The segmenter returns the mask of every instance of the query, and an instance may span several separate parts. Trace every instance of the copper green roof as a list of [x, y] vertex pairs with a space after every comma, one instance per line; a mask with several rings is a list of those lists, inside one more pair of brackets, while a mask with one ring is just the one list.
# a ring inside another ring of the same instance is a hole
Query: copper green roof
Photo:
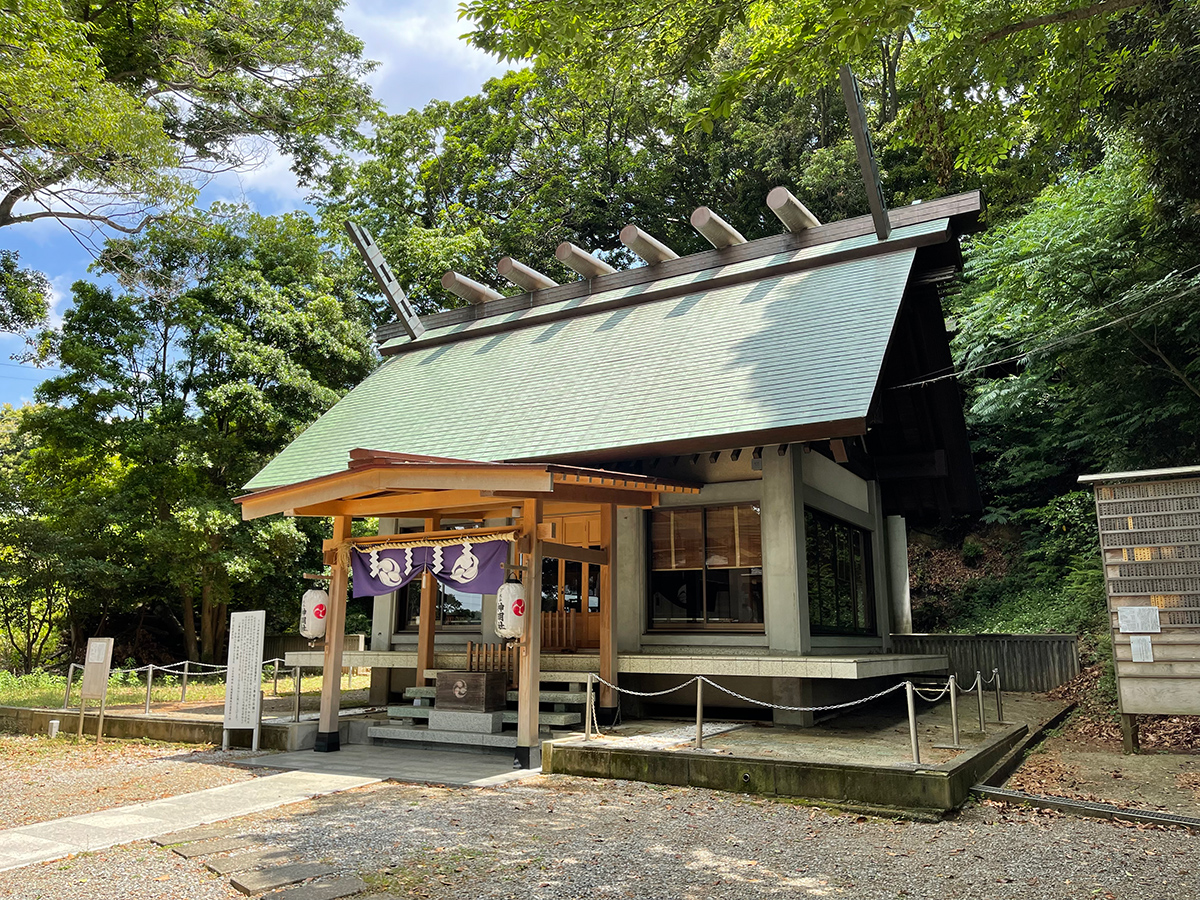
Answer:
[[602, 277], [585, 296], [437, 326], [437, 318], [420, 340], [397, 339], [383, 345], [388, 356], [377, 370], [295, 440], [245, 486], [254, 489], [291, 483], [345, 469], [352, 447], [483, 460], [611, 459], [661, 453], [672, 447], [719, 449], [773, 442], [763, 439], [827, 423], [844, 423], [844, 434], [860, 433], [874, 395], [884, 357], [918, 246], [951, 240], [948, 220], [942, 218], [894, 229], [888, 241], [858, 236], [604, 291]]

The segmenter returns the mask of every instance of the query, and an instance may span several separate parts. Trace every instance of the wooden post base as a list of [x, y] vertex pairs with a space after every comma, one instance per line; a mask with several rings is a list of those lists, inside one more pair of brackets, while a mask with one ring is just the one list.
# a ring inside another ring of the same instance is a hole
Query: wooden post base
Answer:
[[314, 749], [315, 752], [336, 752], [340, 750], [340, 734], [337, 730], [332, 732], [318, 732], [316, 738]]
[[541, 764], [541, 749], [540, 744], [532, 747], [527, 747], [519, 746], [515, 748], [514, 768], [527, 769], [540, 768]]
[[1133, 754], [1140, 751], [1139, 738], [1138, 720], [1136, 714], [1121, 714], [1121, 723], [1123, 754]]

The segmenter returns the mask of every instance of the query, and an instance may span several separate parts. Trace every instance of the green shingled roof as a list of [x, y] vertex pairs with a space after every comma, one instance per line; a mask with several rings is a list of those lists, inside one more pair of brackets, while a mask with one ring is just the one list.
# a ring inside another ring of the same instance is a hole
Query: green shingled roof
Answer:
[[[763, 273], [761, 278], [714, 288], [731, 266], [686, 275], [672, 296], [653, 300], [665, 281], [632, 288], [641, 302], [615, 309], [588, 310], [611, 299], [611, 290], [568, 302], [572, 316], [547, 322], [536, 319], [561, 304], [431, 330], [404, 352], [392, 357], [302, 434], [250, 481], [251, 490], [286, 484], [343, 470], [353, 447], [482, 460], [508, 460], [579, 456], [622, 448], [807, 425], [866, 416], [916, 251], [909, 247], [851, 259], [773, 275], [772, 270], [795, 259], [829, 255], [851, 243], [846, 241], [737, 264]], [[948, 234], [945, 219], [894, 230], [890, 244], [922, 235]], [[512, 325], [499, 333], [471, 333], [498, 322]]]

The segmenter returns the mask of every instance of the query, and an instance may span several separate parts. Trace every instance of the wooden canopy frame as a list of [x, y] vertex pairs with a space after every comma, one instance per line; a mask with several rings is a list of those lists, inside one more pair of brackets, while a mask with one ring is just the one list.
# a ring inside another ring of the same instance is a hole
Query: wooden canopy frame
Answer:
[[[274, 514], [333, 517], [333, 538], [324, 542], [325, 561], [331, 568], [320, 717], [316, 751], [338, 750], [339, 675], [341, 668], [349, 571], [338, 551], [346, 546], [376, 542], [380, 537], [352, 538], [351, 527], [353, 517], [423, 518], [424, 530], [405, 537], [443, 537], [453, 533], [439, 532], [444, 519], [518, 518], [520, 523], [502, 530], [518, 532], [517, 551], [524, 567], [526, 595], [540, 598], [543, 556], [582, 561], [600, 566], [600, 677], [610, 684], [617, 682], [613, 567], [617, 564], [616, 523], [617, 508], [655, 508], [664, 493], [697, 494], [700, 485], [639, 475], [547, 463], [484, 462], [354, 448], [346, 470], [291, 484], [256, 491], [236, 499], [246, 520]], [[518, 758], [525, 766], [537, 766], [541, 616], [529, 615], [521, 643], [518, 711]], [[559, 543], [541, 527], [544, 514], [600, 508], [601, 539], [599, 551]], [[422, 685], [433, 662], [436, 581], [429, 572], [422, 576], [418, 647], [417, 682]], [[615, 693], [606, 685], [601, 686], [601, 706], [615, 707]]]

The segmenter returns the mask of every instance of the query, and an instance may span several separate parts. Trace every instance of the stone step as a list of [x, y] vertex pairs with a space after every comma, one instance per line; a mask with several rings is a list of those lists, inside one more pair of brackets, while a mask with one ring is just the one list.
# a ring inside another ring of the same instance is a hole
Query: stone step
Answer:
[[300, 882], [333, 874], [333, 869], [321, 863], [301, 863], [254, 870], [240, 874], [231, 879], [231, 886], [242, 893], [248, 895], [258, 894]]
[[485, 733], [466, 732], [443, 730], [432, 730], [423, 725], [404, 726], [400, 725], [371, 726], [367, 730], [368, 737], [373, 740], [416, 741], [484, 747], [516, 748], [517, 736], [515, 732]]
[[256, 835], [243, 835], [239, 836], [185, 843], [179, 846], [172, 847], [175, 853], [187, 859], [244, 849], [262, 843], [263, 839]]
[[[580, 724], [582, 720], [582, 714], [578, 712], [561, 712], [539, 711], [538, 719], [540, 724], [556, 726], [567, 726]], [[427, 706], [388, 706], [388, 718], [401, 719], [428, 719], [432, 707]], [[518, 720], [518, 710], [504, 710], [503, 715], [503, 722], [507, 724], [516, 724]]]
[[[584, 704], [587, 696], [586, 691], [552, 691], [542, 690], [539, 694], [540, 703]], [[403, 696], [405, 700], [428, 699], [436, 699], [436, 687], [432, 686], [425, 687], [410, 687], [405, 690]], [[507, 691], [507, 701], [518, 702], [519, 692], [515, 690]]]
[[323, 882], [316, 882], [289, 888], [272, 894], [272, 900], [336, 900], [366, 891], [369, 887], [363, 880], [357, 877], [351, 876], [338, 878]]
[[254, 869], [289, 862], [295, 859], [296, 853], [289, 849], [277, 848], [239, 854], [231, 856], [223, 856], [208, 860], [204, 864], [206, 868], [218, 875], [227, 876]]

